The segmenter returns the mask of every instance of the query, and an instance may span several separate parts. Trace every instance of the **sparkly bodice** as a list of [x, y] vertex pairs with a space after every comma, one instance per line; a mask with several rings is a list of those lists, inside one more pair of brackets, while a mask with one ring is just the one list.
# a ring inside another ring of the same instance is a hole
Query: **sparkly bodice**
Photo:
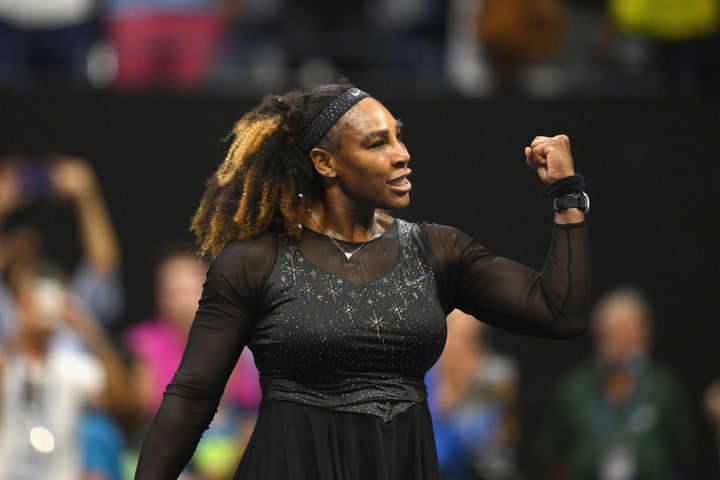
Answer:
[[373, 414], [387, 421], [426, 397], [424, 374], [437, 360], [444, 345], [446, 331], [444, 314], [439, 302], [434, 275], [420, 248], [409, 233], [410, 224], [397, 220], [400, 259], [389, 272], [378, 279], [365, 283], [356, 283], [327, 272], [309, 261], [295, 242], [281, 235], [275, 266], [270, 276], [266, 311], [257, 321], [251, 334], [250, 346], [260, 373], [264, 398], [287, 400], [338, 410]]

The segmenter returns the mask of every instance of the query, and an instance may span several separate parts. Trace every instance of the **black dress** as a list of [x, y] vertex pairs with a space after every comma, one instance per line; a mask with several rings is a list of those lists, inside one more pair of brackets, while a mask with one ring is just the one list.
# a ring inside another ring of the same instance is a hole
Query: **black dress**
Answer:
[[252, 240], [231, 242], [217, 257], [209, 272], [184, 357], [143, 446], [136, 479], [175, 479], [187, 463], [199, 438], [211, 420], [228, 376], [244, 346], [251, 347], [260, 375], [263, 397], [256, 427], [236, 474], [236, 479], [335, 479], [411, 480], [440, 478], [423, 376], [441, 354], [446, 335], [445, 314], [457, 307], [492, 325], [515, 332], [552, 337], [573, 336], [581, 331], [589, 283], [589, 257], [585, 224], [555, 226], [550, 251], [541, 273], [495, 255], [454, 228], [396, 220], [383, 236], [363, 244], [340, 242], [345, 252], [358, 251], [348, 260], [328, 237], [307, 229], [298, 241], [272, 232]]

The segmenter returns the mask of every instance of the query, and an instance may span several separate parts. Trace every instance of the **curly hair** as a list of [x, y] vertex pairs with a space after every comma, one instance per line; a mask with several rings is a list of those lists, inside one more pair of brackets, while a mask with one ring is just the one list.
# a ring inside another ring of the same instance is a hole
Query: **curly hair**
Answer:
[[[206, 188], [198, 208], [191, 221], [191, 231], [195, 233], [198, 253], [203, 256], [216, 256], [226, 243], [235, 239], [246, 239], [255, 237], [273, 227], [279, 227], [289, 235], [298, 236], [305, 206], [321, 193], [321, 184], [309, 156], [301, 151], [294, 140], [312, 120], [340, 94], [352, 87], [350, 83], [342, 81], [336, 84], [321, 86], [305, 92], [291, 91], [281, 95], [268, 95], [254, 108], [237, 121], [226, 139], [231, 142], [227, 155], [214, 174], [206, 182]], [[317, 145], [328, 149], [332, 147], [330, 131]]]

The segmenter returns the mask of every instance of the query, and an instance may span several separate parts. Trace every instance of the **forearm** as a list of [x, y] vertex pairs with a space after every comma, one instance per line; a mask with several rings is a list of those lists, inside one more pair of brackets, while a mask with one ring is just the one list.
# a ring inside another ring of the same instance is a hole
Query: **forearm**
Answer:
[[555, 224], [552, 233], [552, 239], [543, 268], [539, 272], [512, 262], [505, 262], [507, 271], [497, 276], [506, 280], [506, 285], [499, 287], [508, 290], [507, 296], [495, 292], [505, 303], [490, 308], [495, 317], [489, 319], [489, 323], [495, 323], [502, 328], [519, 333], [549, 338], [569, 338], [577, 336], [584, 331], [586, 322], [586, 312], [589, 294], [590, 278], [590, 259], [586, 228], [585, 223], [579, 224]]
[[121, 257], [120, 250], [116, 234], [102, 194], [97, 186], [93, 186], [76, 199], [76, 206], [81, 239], [87, 259], [99, 270], [105, 272], [119, 268]]
[[[546, 334], [562, 337], [578, 335], [584, 331], [590, 290], [590, 268], [591, 270], [589, 243], [587, 236], [587, 229], [584, 223], [557, 223], [553, 230], [553, 237], [546, 261], [540, 274], [540, 280], [542, 287], [543, 301], [547, 306], [550, 322], [543, 326]], [[555, 216], [578, 217], [570, 214], [571, 211], [584, 215], [576, 209], [569, 209], [566, 214], [557, 214]]]
[[146, 435], [141, 450], [135, 475], [135, 480], [176, 480], [192, 457], [196, 447], [203, 433], [211, 421], [217, 408], [218, 400], [203, 400], [192, 399], [167, 392], [159, 410]]
[[160, 407], [143, 444], [135, 480], [157, 480], [170, 479], [175, 480], [190, 460], [203, 432], [207, 429], [212, 420], [229, 377], [238, 360], [244, 344], [244, 335], [237, 331], [232, 331], [232, 327], [242, 323], [229, 320], [233, 317], [218, 317], [199, 313], [191, 329], [183, 358], [172, 380], [167, 388]]
[[554, 217], [555, 223], [560, 225], [582, 223], [585, 219], [585, 214], [580, 210], [576, 208], [568, 208], [568, 209], [555, 212]]

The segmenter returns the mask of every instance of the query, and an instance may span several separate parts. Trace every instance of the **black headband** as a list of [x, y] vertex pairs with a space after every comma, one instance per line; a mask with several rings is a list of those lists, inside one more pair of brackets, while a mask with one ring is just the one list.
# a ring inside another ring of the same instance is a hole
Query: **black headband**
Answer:
[[298, 146], [303, 153], [308, 153], [325, 135], [350, 108], [362, 99], [369, 96], [369, 94], [357, 88], [354, 87], [347, 90], [334, 99], [303, 131], [297, 138], [296, 142]]

